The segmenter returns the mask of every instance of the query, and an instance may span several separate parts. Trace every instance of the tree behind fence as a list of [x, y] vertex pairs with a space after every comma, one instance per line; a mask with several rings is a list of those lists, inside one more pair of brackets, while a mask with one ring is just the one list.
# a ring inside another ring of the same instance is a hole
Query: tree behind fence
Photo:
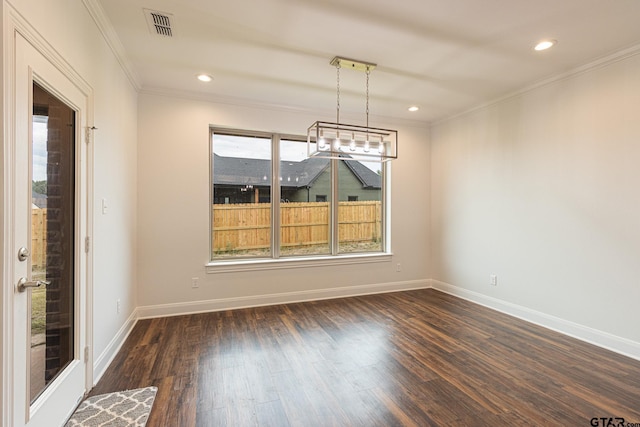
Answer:
[[[257, 204], [214, 204], [213, 209], [213, 252], [220, 253], [270, 248], [271, 212], [269, 203], [259, 203]], [[330, 204], [326, 202], [307, 202], [303, 203], [284, 203], [280, 205], [281, 217], [281, 247], [307, 246], [328, 244], [329, 235], [329, 216]], [[381, 237], [381, 201], [359, 201], [357, 202], [339, 202], [339, 243], [364, 242], [378, 242]]]

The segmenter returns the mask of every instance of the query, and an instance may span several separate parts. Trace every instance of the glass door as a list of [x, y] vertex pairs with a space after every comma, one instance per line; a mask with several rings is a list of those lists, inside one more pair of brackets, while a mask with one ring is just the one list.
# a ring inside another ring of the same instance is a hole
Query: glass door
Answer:
[[33, 83], [31, 170], [31, 249], [30, 266], [32, 287], [30, 291], [30, 400], [32, 403], [74, 358], [74, 331], [75, 235], [74, 231], [75, 199], [75, 111], [37, 84]]
[[15, 75], [14, 134], [11, 139], [13, 162], [12, 177], [11, 220], [13, 245], [16, 255], [13, 268], [15, 282], [12, 307], [13, 355], [11, 359], [13, 392], [9, 397], [12, 408], [12, 427], [38, 427], [63, 425], [84, 395], [91, 378], [89, 363], [90, 350], [87, 344], [87, 279], [88, 252], [83, 242], [88, 233], [87, 146], [85, 136], [88, 95], [19, 33], [15, 33]]

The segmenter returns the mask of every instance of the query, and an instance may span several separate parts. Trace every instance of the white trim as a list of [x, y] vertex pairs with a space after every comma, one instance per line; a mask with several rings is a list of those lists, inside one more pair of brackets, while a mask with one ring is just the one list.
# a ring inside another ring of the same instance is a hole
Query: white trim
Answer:
[[16, 11], [10, 7], [9, 12], [10, 20], [11, 24], [5, 36], [9, 35], [13, 39], [14, 30], [20, 34], [41, 54], [76, 87], [86, 96], [88, 96], [93, 93], [92, 87], [64, 58], [39, 32]]
[[[74, 388], [73, 384], [77, 382], [78, 378], [73, 378], [84, 374], [83, 370], [75, 369], [74, 365], [81, 365], [82, 361], [76, 360], [57, 378], [47, 388], [30, 407], [28, 425], [49, 426], [54, 425], [55, 420], [68, 420], [84, 396], [84, 392]], [[74, 403], [69, 405], [59, 405], [54, 407], [53, 410], [45, 410], [45, 405], [50, 398], [55, 398], [55, 396], [63, 396], [66, 401]]]
[[407, 281], [315, 290], [201, 301], [138, 307], [130, 316], [97, 360], [94, 376], [96, 384], [105, 372], [130, 334], [138, 320], [143, 319], [211, 312], [244, 308], [330, 299], [431, 288], [535, 324], [632, 358], [640, 360], [640, 344], [632, 341], [609, 334], [514, 304], [433, 279]]
[[435, 289], [509, 315], [546, 328], [580, 340], [640, 361], [640, 343], [579, 324], [522, 306], [436, 280], [431, 279], [431, 286]]
[[127, 319], [113, 338], [109, 343], [104, 351], [95, 359], [93, 375], [93, 386], [95, 386], [104, 374], [111, 363], [132, 331], [138, 319], [138, 311], [136, 308]]
[[[85, 274], [86, 286], [85, 290], [86, 294], [85, 302], [86, 306], [86, 322], [85, 347], [89, 348], [87, 360], [85, 360], [86, 365], [85, 386], [89, 391], [95, 383], [93, 379], [93, 371], [94, 356], [93, 352], [94, 330], [93, 312], [94, 286], [93, 280], [94, 276], [94, 252], [93, 248], [94, 210], [93, 206], [94, 202], [94, 173], [95, 169], [94, 146], [94, 131], [90, 130], [86, 136], [89, 139], [85, 141], [87, 145], [85, 153], [86, 169], [86, 228], [82, 244], [85, 238], [89, 238], [90, 244], [88, 253], [85, 253]], [[93, 92], [86, 95], [87, 107], [87, 129], [94, 127], [94, 99]]]
[[13, 109], [15, 90], [14, 85], [10, 84], [14, 81], [15, 57], [14, 46], [12, 34], [13, 30], [9, 12], [10, 8], [7, 2], [3, 1], [1, 10], [3, 23], [2, 46], [2, 83], [3, 87], [2, 100], [3, 105], [2, 112], [3, 116], [1, 169], [2, 179], [2, 212], [0, 216], [3, 238], [1, 243], [2, 265], [0, 269], [2, 273], [0, 295], [1, 303], [0, 312], [2, 328], [0, 338], [3, 342], [0, 346], [2, 364], [0, 377], [2, 381], [0, 392], [1, 405], [0, 410], [0, 425], [9, 426], [13, 421], [14, 364], [13, 357], [14, 339], [13, 334], [14, 302], [14, 291], [12, 284], [15, 273], [13, 250], [14, 232], [13, 227], [14, 185], [15, 161], [13, 149], [14, 131], [15, 127]]
[[[158, 96], [226, 105], [244, 108], [248, 108], [298, 114], [311, 114], [317, 117], [322, 117], [333, 120], [335, 119], [335, 109], [331, 110], [324, 107], [315, 108], [285, 104], [281, 104], [221, 95], [200, 91], [196, 92], [192, 91], [160, 87], [144, 86], [137, 93], [144, 95]], [[396, 126], [411, 127], [425, 130], [429, 128], [429, 122], [423, 120], [409, 119], [401, 117], [370, 114], [370, 120], [379, 123], [392, 123]], [[341, 112], [341, 119], [350, 120], [356, 122], [362, 119], [361, 114], [357, 113]]]
[[344, 287], [272, 294], [189, 302], [138, 307], [137, 311], [140, 319], [200, 313], [263, 306], [311, 301], [349, 297], [373, 294], [403, 291], [430, 288], [429, 280], [413, 280], [407, 281]]
[[[20, 34], [42, 57], [67, 79], [84, 97], [82, 105], [72, 104], [86, 116], [86, 126], [92, 126], [93, 110], [93, 90], [91, 86], [39, 32], [5, 0], [2, 8], [3, 30], [3, 63], [3, 121], [4, 125], [3, 136], [3, 186], [4, 194], [2, 224], [4, 237], [2, 283], [13, 283], [15, 272], [13, 253], [14, 238], [13, 225], [15, 221], [13, 209], [15, 202], [14, 185], [15, 162], [13, 148], [15, 138], [16, 102], [15, 82], [16, 54], [15, 50], [16, 34]], [[1, 417], [2, 425], [11, 425], [16, 416], [14, 412], [14, 388], [15, 384], [14, 371], [15, 360], [13, 355], [14, 347], [14, 291], [13, 287], [3, 286], [2, 311], [3, 338], [2, 355], [2, 399]], [[92, 323], [93, 305], [83, 298], [82, 304], [86, 304], [77, 314], [87, 322], [85, 338], [91, 337], [93, 331], [87, 328]], [[86, 281], [85, 292], [90, 292], [92, 288], [92, 270], [87, 270], [85, 263]], [[51, 392], [43, 394], [31, 411], [34, 416], [46, 396], [53, 394], [54, 387]], [[80, 219], [88, 229], [92, 228], [93, 218], [88, 216]], [[77, 143], [82, 144], [83, 129], [79, 129], [80, 139]], [[92, 188], [87, 187], [88, 194], [92, 193]], [[87, 168], [92, 169], [93, 164], [87, 164]], [[80, 233], [84, 233], [84, 227], [80, 227]], [[87, 378], [85, 369], [82, 375]], [[87, 162], [91, 159], [81, 159]], [[80, 354], [84, 348], [79, 348]]]
[[213, 261], [205, 265], [206, 273], [208, 274], [267, 270], [322, 267], [329, 266], [362, 264], [369, 263], [392, 262], [393, 253], [373, 253], [371, 254], [356, 254], [333, 256], [301, 257], [291, 258], [269, 259], [245, 259]]
[[126, 53], [126, 51], [112, 24], [106, 15], [103, 8], [97, 0], [82, 0], [89, 14], [95, 23], [98, 29], [120, 65], [123, 71], [134, 88], [138, 91], [141, 89], [140, 80], [133, 66]]
[[[64, 369], [59, 376], [55, 378], [53, 382], [49, 384], [30, 406], [30, 420], [38, 411], [47, 401], [52, 395], [59, 393], [64, 389], [64, 384], [74, 366], [84, 363], [80, 360], [74, 359], [69, 366], [72, 369]], [[68, 418], [73, 412], [74, 408], [72, 407], [65, 418]], [[83, 396], [73, 396], [73, 398], [78, 398]]]
[[494, 99], [434, 121], [429, 123], [429, 127], [438, 126], [447, 122], [483, 109], [513, 98], [518, 97], [536, 89], [550, 85], [560, 81], [564, 80], [608, 66], [634, 56], [640, 54], [640, 43], [609, 54], [572, 69], [566, 72], [543, 79], [498, 97]]

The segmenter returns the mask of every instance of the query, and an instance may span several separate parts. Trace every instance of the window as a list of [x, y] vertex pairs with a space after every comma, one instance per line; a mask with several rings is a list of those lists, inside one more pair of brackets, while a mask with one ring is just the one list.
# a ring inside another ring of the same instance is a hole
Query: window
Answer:
[[211, 261], [247, 258], [277, 259], [304, 256], [327, 256], [344, 254], [384, 252], [384, 166], [378, 162], [360, 162], [352, 160], [335, 160], [319, 157], [308, 158], [305, 138], [264, 133], [213, 128], [211, 132]]

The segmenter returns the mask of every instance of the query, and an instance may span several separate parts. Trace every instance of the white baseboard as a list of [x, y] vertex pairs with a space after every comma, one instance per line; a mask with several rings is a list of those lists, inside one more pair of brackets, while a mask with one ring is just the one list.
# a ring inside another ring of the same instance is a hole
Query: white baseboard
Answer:
[[109, 343], [106, 348], [97, 359], [94, 360], [93, 385], [95, 386], [103, 375], [115, 357], [134, 327], [139, 317], [137, 309], [135, 309], [127, 319], [123, 325]]
[[390, 292], [429, 288], [430, 280], [417, 280], [335, 288], [294, 292], [261, 295], [242, 297], [157, 305], [138, 307], [137, 311], [140, 319], [172, 316], [252, 307], [320, 300]]
[[94, 364], [94, 385], [98, 382], [112, 361], [139, 319], [163, 317], [281, 304], [330, 299], [420, 289], [432, 288], [538, 325], [635, 359], [640, 361], [640, 343], [616, 336], [502, 300], [468, 290], [443, 282], [431, 279], [407, 281], [293, 292], [189, 302], [138, 307], [129, 317]]
[[563, 319], [540, 312], [515, 304], [501, 300], [443, 282], [431, 279], [431, 286], [435, 289], [515, 317], [595, 345], [615, 352], [640, 361], [640, 343], [620, 337]]

